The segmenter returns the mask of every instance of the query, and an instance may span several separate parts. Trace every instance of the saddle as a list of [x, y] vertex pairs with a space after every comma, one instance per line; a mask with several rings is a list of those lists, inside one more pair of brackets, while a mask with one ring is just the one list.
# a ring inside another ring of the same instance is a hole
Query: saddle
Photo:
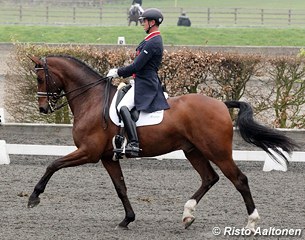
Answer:
[[[118, 111], [117, 108], [118, 105], [124, 96], [132, 86], [131, 84], [127, 84], [122, 87], [118, 87], [118, 89], [112, 101], [109, 111], [109, 115], [112, 122], [116, 125], [120, 127], [119, 133], [113, 137], [113, 147], [118, 150], [115, 151], [114, 160], [122, 159], [124, 152], [124, 148], [127, 142], [125, 135], [124, 124]], [[135, 107], [130, 111], [133, 122], [134, 120], [137, 126], [143, 126], [159, 124], [163, 119], [164, 110], [157, 111], [152, 113], [149, 113], [141, 111], [137, 111]]]
[[[162, 121], [163, 117], [164, 110], [157, 111], [152, 113], [142, 112], [144, 111], [138, 111], [134, 108], [131, 110], [132, 118], [136, 123], [136, 127], [141, 126], [154, 125], [158, 124]], [[118, 126], [123, 126], [123, 121], [121, 121], [119, 114], [117, 110], [117, 106], [122, 99], [123, 97], [131, 87], [132, 86], [128, 84], [128, 85], [122, 87], [118, 89], [114, 96], [110, 106], [109, 113], [110, 118], [113, 123]], [[163, 94], [167, 95], [167, 93]]]

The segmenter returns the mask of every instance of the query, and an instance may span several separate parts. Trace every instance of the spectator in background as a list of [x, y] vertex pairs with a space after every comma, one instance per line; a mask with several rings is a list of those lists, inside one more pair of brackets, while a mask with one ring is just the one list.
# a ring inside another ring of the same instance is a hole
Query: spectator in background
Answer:
[[178, 26], [186, 26], [190, 27], [191, 26], [191, 22], [188, 16], [187, 17], [185, 12], [182, 12], [181, 15], [178, 20], [177, 25]]
[[140, 4], [138, 5], [142, 6], [142, 0], [133, 0], [132, 3], [132, 5], [136, 4]]

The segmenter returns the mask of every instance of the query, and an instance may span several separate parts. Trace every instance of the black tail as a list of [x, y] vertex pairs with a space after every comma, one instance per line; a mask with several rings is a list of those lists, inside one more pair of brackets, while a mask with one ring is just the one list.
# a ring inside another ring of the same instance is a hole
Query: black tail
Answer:
[[245, 141], [258, 147], [262, 149], [270, 155], [275, 161], [279, 162], [274, 154], [269, 150], [271, 149], [278, 154], [288, 163], [288, 160], [285, 155], [281, 152], [280, 148], [284, 151], [290, 154], [297, 145], [294, 141], [283, 134], [279, 131], [262, 125], [256, 122], [253, 118], [253, 114], [252, 107], [248, 103], [239, 101], [227, 101], [223, 103], [225, 103], [228, 108], [239, 108], [238, 118], [236, 120], [236, 125], [238, 128], [241, 136]]

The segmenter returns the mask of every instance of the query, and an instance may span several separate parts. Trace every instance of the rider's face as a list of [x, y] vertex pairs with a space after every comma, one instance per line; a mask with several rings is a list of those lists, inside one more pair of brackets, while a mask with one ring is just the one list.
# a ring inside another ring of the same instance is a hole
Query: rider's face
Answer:
[[144, 19], [142, 23], [143, 29], [146, 31], [149, 27], [149, 21], [146, 19]]
[[149, 28], [149, 27], [154, 25], [154, 20], [150, 20], [150, 21], [146, 19], [144, 19], [142, 23], [143, 28], [146, 32]]

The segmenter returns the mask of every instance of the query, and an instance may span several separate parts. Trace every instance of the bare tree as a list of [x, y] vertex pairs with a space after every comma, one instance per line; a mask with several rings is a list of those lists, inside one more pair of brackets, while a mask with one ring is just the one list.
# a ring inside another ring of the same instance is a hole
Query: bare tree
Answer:
[[305, 127], [304, 113], [301, 112], [302, 108], [305, 104], [305, 59], [301, 57], [287, 57], [278, 57], [270, 60], [273, 67], [269, 69], [269, 74], [274, 83], [275, 91], [275, 98], [273, 104], [274, 109], [276, 118], [276, 126], [282, 128], [286, 128]]

